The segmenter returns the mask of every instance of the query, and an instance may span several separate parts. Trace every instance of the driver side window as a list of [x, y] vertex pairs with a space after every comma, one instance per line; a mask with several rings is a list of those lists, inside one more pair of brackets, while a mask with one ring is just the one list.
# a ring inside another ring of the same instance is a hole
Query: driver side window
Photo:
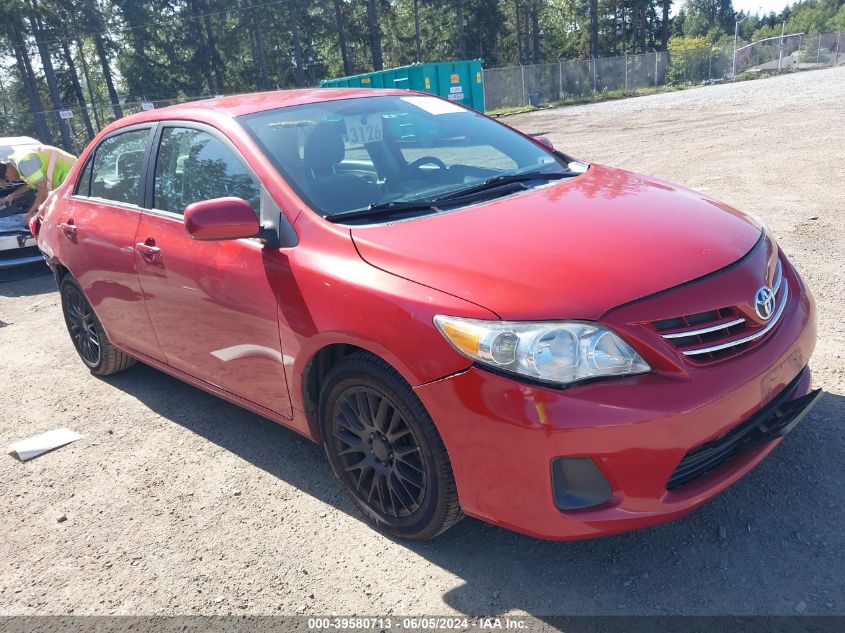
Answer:
[[181, 215], [186, 207], [194, 202], [223, 197], [239, 197], [249, 202], [257, 214], [260, 202], [260, 185], [244, 165], [239, 157], [224, 143], [207, 132], [190, 128], [168, 127], [163, 130], [156, 161], [153, 200], [153, 208]]

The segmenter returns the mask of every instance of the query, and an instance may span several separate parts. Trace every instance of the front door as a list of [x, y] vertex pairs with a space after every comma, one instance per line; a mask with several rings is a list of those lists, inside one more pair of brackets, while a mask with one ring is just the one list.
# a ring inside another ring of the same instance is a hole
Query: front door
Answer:
[[150, 210], [142, 214], [135, 245], [139, 277], [152, 323], [169, 365], [188, 374], [287, 417], [292, 417], [280, 342], [276, 293], [278, 253], [265, 248], [258, 240], [195, 241], [186, 235], [182, 217], [185, 207], [195, 201], [231, 196], [246, 199], [258, 212], [260, 201], [260, 184], [235, 149], [215, 133], [200, 126], [162, 125], [157, 151], [153, 150], [150, 167], [154, 172]]

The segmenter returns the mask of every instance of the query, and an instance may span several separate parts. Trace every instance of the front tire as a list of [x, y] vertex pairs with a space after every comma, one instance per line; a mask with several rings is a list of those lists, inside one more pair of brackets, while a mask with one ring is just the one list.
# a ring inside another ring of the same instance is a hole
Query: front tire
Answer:
[[79, 356], [94, 375], [103, 376], [113, 374], [133, 366], [136, 361], [113, 346], [90, 304], [75, 280], [68, 275], [63, 278], [60, 285], [61, 303], [66, 326]]
[[392, 535], [411, 540], [426, 540], [434, 537], [451, 527], [462, 517], [450, 462], [444, 445], [429, 415], [410, 387], [395, 370], [382, 360], [365, 353], [355, 353], [343, 359], [327, 375], [321, 395], [319, 411], [323, 445], [333, 470], [356, 506], [373, 526]]

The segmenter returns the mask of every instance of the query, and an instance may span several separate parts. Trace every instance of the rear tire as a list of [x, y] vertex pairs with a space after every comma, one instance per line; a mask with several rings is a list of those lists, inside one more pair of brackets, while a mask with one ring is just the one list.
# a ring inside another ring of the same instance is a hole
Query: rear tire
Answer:
[[81, 359], [95, 376], [105, 376], [122, 371], [134, 365], [137, 361], [113, 346], [89, 302], [85, 297], [80, 287], [74, 279], [68, 275], [62, 279], [60, 286], [61, 301], [65, 322], [72, 341]]
[[450, 461], [444, 445], [428, 413], [407, 382], [387, 363], [367, 353], [355, 353], [345, 358], [329, 371], [321, 393], [319, 411], [323, 445], [333, 470], [354, 503], [371, 525], [387, 533], [410, 540], [425, 540], [433, 538], [457, 523], [462, 517]]

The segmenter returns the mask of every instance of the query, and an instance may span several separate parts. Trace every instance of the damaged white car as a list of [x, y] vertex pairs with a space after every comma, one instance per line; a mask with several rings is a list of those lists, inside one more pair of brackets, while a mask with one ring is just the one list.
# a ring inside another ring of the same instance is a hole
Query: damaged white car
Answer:
[[[24, 184], [23, 182], [6, 182], [4, 174], [0, 174], [0, 271], [44, 260], [29, 229], [24, 222], [25, 217], [35, 198], [35, 191], [30, 191], [8, 204], [2, 202], [5, 197]], [[41, 144], [31, 137], [0, 137], [0, 162], [9, 157], [16, 150], [30, 145], [35, 146]]]

